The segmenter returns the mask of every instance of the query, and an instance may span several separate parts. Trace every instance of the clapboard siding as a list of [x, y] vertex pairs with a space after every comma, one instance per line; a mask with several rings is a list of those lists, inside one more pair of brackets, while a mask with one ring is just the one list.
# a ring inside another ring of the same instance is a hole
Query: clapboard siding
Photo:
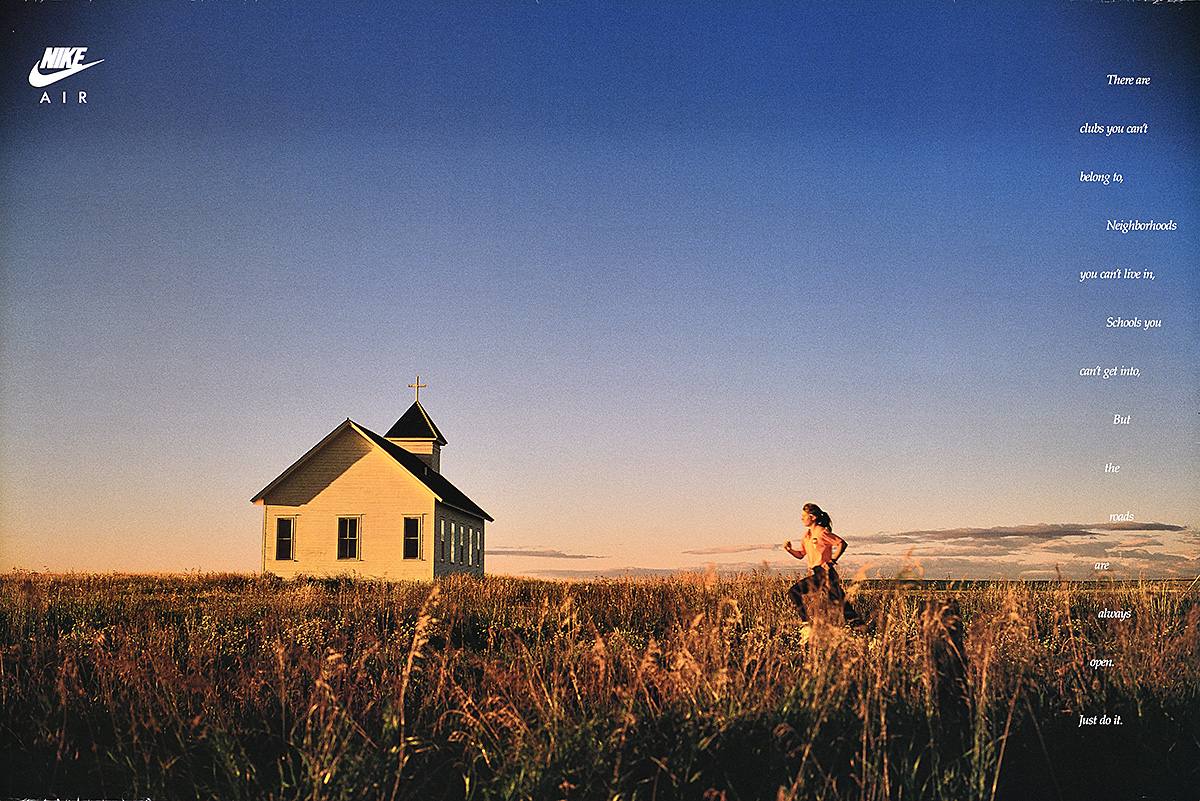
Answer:
[[274, 487], [262, 497], [267, 506], [276, 505], [295, 507], [307, 504], [349, 470], [354, 465], [372, 451], [371, 444], [348, 428], [338, 436], [292, 469], [285, 481]]
[[[352, 574], [366, 577], [396, 579], [428, 579], [433, 577], [432, 544], [435, 497], [429, 489], [386, 454], [369, 443], [349, 427], [264, 496], [264, 569], [279, 576]], [[343, 517], [359, 518], [358, 559], [337, 559], [338, 519]], [[295, 517], [293, 560], [276, 560], [276, 520], [281, 517]], [[404, 560], [403, 541], [405, 517], [421, 519], [420, 558]]]
[[435, 523], [433, 563], [434, 575], [438, 576], [453, 573], [466, 573], [480, 576], [484, 575], [484, 522], [479, 519], [438, 503], [435, 518]]
[[[449, 573], [484, 574], [484, 523], [492, 518], [430, 465], [428, 454], [413, 454], [406, 446], [385, 438], [347, 419], [251, 500], [264, 506], [262, 541], [263, 571], [286, 577], [305, 575], [350, 575], [391, 580], [428, 579]], [[355, 519], [357, 551], [353, 557], [339, 559], [339, 521], [344, 518]], [[277, 532], [280, 519], [292, 520], [292, 547], [289, 557], [277, 558]], [[414, 558], [405, 558], [404, 537], [406, 519], [418, 520], [419, 548]], [[419, 413], [440, 443], [445, 441], [416, 403], [404, 417]]]

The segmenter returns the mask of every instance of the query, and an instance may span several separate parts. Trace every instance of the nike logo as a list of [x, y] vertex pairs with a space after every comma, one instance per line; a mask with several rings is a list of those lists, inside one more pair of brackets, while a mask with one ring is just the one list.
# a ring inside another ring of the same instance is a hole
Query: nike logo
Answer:
[[[65, 47], [57, 48], [47, 48], [42, 59], [34, 65], [29, 75], [29, 83], [36, 88], [42, 88], [103, 62], [103, 59], [87, 63], [81, 63], [87, 48]], [[53, 69], [55, 72], [43, 73], [41, 69]]]

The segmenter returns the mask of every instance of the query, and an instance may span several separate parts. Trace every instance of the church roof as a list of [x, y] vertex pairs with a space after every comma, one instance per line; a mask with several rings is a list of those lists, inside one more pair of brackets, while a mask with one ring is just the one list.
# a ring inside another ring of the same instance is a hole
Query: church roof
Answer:
[[388, 438], [405, 439], [432, 439], [439, 445], [447, 445], [446, 440], [418, 401], [416, 401], [396, 422], [384, 436]]
[[432, 469], [418, 456], [391, 442], [366, 428], [354, 424], [356, 428], [424, 483], [444, 504], [492, 522], [493, 518], [473, 502], [438, 472]]
[[442, 504], [488, 521], [494, 519], [439, 473], [431, 468], [419, 457], [374, 432], [348, 419], [254, 497], [251, 502], [257, 503], [291, 474], [303, 463], [334, 439], [348, 427], [381, 449], [427, 487]]

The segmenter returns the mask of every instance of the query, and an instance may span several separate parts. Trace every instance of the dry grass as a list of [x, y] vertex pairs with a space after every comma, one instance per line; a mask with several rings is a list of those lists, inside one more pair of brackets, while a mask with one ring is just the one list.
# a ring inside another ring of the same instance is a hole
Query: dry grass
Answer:
[[[1168, 583], [1109, 585], [995, 583], [940, 590], [901, 581], [858, 584], [855, 603], [876, 628], [866, 637], [825, 619], [803, 632], [785, 597], [786, 579], [764, 574], [561, 584], [498, 577], [448, 579], [435, 586], [328, 580], [283, 581], [238, 575], [151, 577], [11, 574], [0, 578], [0, 795], [184, 798], [895, 799], [1074, 798], [1095, 787], [1103, 797], [1179, 797], [1200, 784], [1200, 610], [1193, 589]], [[1079, 715], [1122, 715], [1122, 725], [1079, 727]], [[1096, 619], [1102, 608], [1131, 611], [1128, 622]], [[1089, 668], [1091, 659], [1113, 659], [1112, 667]]]

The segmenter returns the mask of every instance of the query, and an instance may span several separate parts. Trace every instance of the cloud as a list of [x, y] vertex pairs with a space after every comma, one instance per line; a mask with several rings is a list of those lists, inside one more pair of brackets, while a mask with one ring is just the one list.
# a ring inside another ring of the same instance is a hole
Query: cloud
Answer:
[[739, 553], [760, 550], [780, 550], [782, 546], [775, 543], [768, 544], [724, 546], [718, 547], [683, 551], [684, 554], [695, 555], [710, 555]]
[[1057, 571], [1040, 569], [1022, 570], [1018, 575], [1019, 579], [1031, 581], [1050, 581], [1058, 579], [1061, 574]]
[[487, 550], [487, 556], [515, 556], [562, 559], [590, 559], [607, 558], [600, 555], [576, 554], [569, 554], [558, 550], [523, 548], [497, 549], [491, 548]]
[[1040, 550], [1046, 552], [1065, 553], [1073, 556], [1104, 559], [1109, 556], [1115, 546], [1101, 542], [1091, 542], [1081, 543], [1069, 542], [1042, 546]]
[[1109, 523], [1085, 524], [1072, 523], [1052, 524], [1045, 523], [981, 528], [963, 528], [907, 531], [891, 534], [883, 533], [861, 537], [865, 541], [884, 543], [894, 543], [963, 540], [981, 541], [1023, 538], [1028, 542], [1035, 540], [1085, 536], [1094, 537], [1098, 532], [1115, 531], [1163, 531], [1178, 532], [1185, 531], [1187, 527], [1153, 522], [1113, 522]]
[[[1061, 577], [1068, 580], [1091, 580], [1108, 577], [1126, 579], [1144, 575], [1160, 578], [1190, 579], [1200, 573], [1200, 560], [1171, 554], [1158, 554], [1139, 550], [1118, 555], [1111, 552], [1103, 559], [1066, 556], [1062, 561], [1047, 561], [1048, 553], [1032, 561], [1011, 557], [1001, 559], [939, 556], [902, 559], [869, 560], [862, 564], [847, 563], [841, 571], [843, 580], [909, 578], [965, 580], [1055, 580]], [[654, 578], [670, 579], [712, 573], [724, 576], [752, 573], [773, 574], [788, 578], [798, 578], [808, 571], [805, 565], [790, 559], [787, 564], [772, 564], [765, 562], [719, 562], [689, 569], [663, 569], [632, 566], [594, 569], [549, 569], [521, 571], [523, 575], [550, 580], [579, 581]], [[1114, 562], [1110, 572], [1099, 573], [1093, 569], [1095, 561], [1110, 561]]]
[[1116, 545], [1120, 547], [1133, 547], [1145, 545], [1160, 545], [1162, 541], [1161, 537], [1145, 535], [1140, 536], [1126, 537], [1117, 541]]
[[521, 574], [547, 579], [553, 579], [575, 581], [584, 581], [600, 579], [638, 578], [651, 577], [672, 577], [689, 571], [677, 569], [662, 569], [630, 567], [597, 570], [563, 569], [524, 570]]
[[[1093, 524], [1067, 523], [914, 531], [852, 537], [847, 555], [841, 560], [843, 577], [889, 578], [912, 574], [917, 564], [927, 579], [1051, 579], [1086, 580], [1100, 578], [1194, 578], [1200, 571], [1200, 538], [1195, 528], [1164, 523], [1108, 522]], [[807, 564], [788, 558], [777, 543], [749, 543], [683, 550], [684, 555], [713, 562], [692, 567], [660, 568], [594, 566], [587, 570], [576, 561], [574, 565], [546, 563], [545, 569], [536, 569], [534, 559], [520, 573], [547, 579], [582, 581], [634, 577], [670, 577], [711, 570], [722, 575], [769, 572], [789, 576], [807, 573]], [[535, 557], [545, 559], [584, 560], [605, 557], [534, 547], [514, 547], [492, 551], [488, 555]], [[1112, 563], [1103, 573], [1094, 568], [1099, 562]], [[494, 564], [501, 567], [510, 563], [499, 559]]]
[[1124, 560], [1136, 559], [1144, 562], [1157, 563], [1163, 565], [1185, 566], [1190, 565], [1200, 566], [1200, 559], [1194, 559], [1174, 554], [1164, 553], [1155, 553], [1142, 549], [1128, 550], [1117, 548], [1109, 555]]
[[[882, 560], [866, 573], [871, 577], [887, 577], [899, 574], [906, 567], [928, 579], [967, 579], [972, 580], [1010, 578], [1033, 579], [1054, 579], [1060, 576], [1072, 580], [1085, 580], [1106, 577], [1129, 579], [1143, 575], [1150, 578], [1191, 578], [1200, 573], [1200, 559], [1166, 553], [1152, 553], [1144, 550], [1130, 551], [1111, 550], [1097, 555], [1065, 553], [1040, 555], [1024, 553], [1002, 558], [984, 558], [915, 554], [907, 563], [900, 559]], [[1109, 572], [1099, 573], [1093, 568], [1096, 562], [1110, 562]]]
[[[763, 573], [790, 576], [792, 571], [763, 562], [712, 563], [706, 567], [678, 568], [650, 568], [631, 566], [595, 570], [575, 569], [551, 569], [526, 571], [527, 575], [543, 578], [576, 581], [601, 579], [644, 578], [676, 578], [686, 576], [705, 575], [711, 573], [726, 576], [749, 573]], [[797, 575], [806, 572], [799, 563], [795, 563]], [[784, 568], [792, 568], [790, 563]]]
[[[886, 544], [891, 543], [970, 542], [974, 548], [985, 542], [1003, 542], [1014, 548], [1022, 548], [1040, 540], [1059, 540], [1070, 537], [1095, 537], [1105, 531], [1187, 531], [1187, 526], [1164, 523], [1034, 523], [1026, 525], [999, 525], [984, 529], [931, 529], [871, 535], [860, 538], [863, 542]], [[1154, 540], [1144, 536], [1146, 544], [1151, 544]]]

